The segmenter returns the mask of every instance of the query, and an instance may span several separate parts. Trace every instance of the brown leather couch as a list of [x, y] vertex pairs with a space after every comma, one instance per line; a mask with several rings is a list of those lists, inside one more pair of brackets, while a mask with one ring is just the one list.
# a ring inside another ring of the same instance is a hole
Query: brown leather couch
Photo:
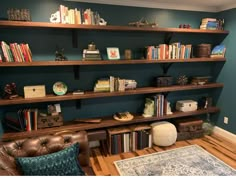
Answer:
[[52, 135], [42, 136], [34, 138], [23, 139], [5, 143], [0, 146], [0, 175], [21, 175], [21, 171], [19, 169], [16, 165], [15, 158], [18, 157], [30, 157], [43, 155], [59, 151], [69, 146], [74, 143], [80, 142], [79, 155], [78, 154], [80, 164], [87, 175], [93, 175], [93, 172], [89, 164], [89, 151], [87, 135], [86, 131], [81, 131], [76, 133], [63, 134], [59, 135]]

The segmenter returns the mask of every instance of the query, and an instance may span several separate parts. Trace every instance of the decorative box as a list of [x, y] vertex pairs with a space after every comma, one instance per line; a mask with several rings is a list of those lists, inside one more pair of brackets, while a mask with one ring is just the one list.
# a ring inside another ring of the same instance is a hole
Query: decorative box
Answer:
[[196, 51], [196, 57], [201, 57], [199, 58], [204, 57], [209, 57], [211, 52], [211, 44], [199, 44], [198, 46], [197, 44]]
[[40, 97], [44, 97], [46, 96], [45, 85], [37, 85], [35, 86], [24, 86], [24, 97], [27, 98], [33, 98]]
[[60, 114], [56, 115], [44, 116], [40, 116], [38, 117], [38, 121], [37, 125], [38, 129], [43, 128], [48, 128], [52, 127], [61, 126], [63, 125], [63, 116]]
[[31, 21], [31, 17], [29, 9], [21, 9], [11, 8], [7, 10], [8, 18], [8, 20], [21, 21]]
[[209, 81], [211, 77], [212, 76], [200, 76], [202, 77], [198, 76], [200, 77], [192, 77], [191, 84], [198, 85], [203, 85], [209, 83]]
[[178, 132], [177, 135], [177, 141], [179, 141], [191, 139], [199, 138], [203, 137], [204, 133], [204, 130], [200, 129], [202, 130], [198, 130], [191, 132]]
[[197, 110], [198, 106], [197, 102], [193, 100], [179, 100], [181, 101], [177, 101], [176, 104], [176, 110], [184, 112], [195, 111]]
[[169, 76], [158, 76], [160, 77], [156, 77], [156, 86], [159, 87], [169, 86], [173, 85], [173, 77]]
[[176, 127], [178, 132], [192, 132], [197, 130], [201, 130], [202, 128], [203, 120], [196, 118], [186, 118], [184, 119], [179, 119], [174, 121]]

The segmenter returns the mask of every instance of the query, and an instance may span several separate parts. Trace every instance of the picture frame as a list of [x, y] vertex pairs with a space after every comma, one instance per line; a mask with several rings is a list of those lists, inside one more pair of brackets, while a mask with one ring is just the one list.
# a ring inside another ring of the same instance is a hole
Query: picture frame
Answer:
[[109, 60], [119, 60], [120, 58], [119, 48], [115, 47], [107, 47], [107, 55]]

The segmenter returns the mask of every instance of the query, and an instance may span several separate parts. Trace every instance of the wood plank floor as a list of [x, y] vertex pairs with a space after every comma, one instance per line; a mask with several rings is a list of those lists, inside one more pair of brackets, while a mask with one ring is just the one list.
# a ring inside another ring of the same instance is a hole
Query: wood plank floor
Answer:
[[134, 152], [131, 152], [114, 155], [106, 155], [102, 154], [102, 152], [99, 148], [95, 148], [91, 149], [90, 156], [90, 160], [92, 168], [95, 174], [95, 175], [104, 176], [110, 175], [114, 176], [118, 176], [119, 175], [113, 163], [115, 161], [119, 160], [153, 153], [171, 149], [176, 148], [177, 148], [189, 145], [196, 144], [200, 146], [207, 151], [220, 159], [235, 169], [236, 169], [236, 144], [230, 142], [217, 135], [214, 135], [210, 136], [205, 136], [201, 138], [191, 140], [181, 141], [176, 142], [174, 145], [166, 147], [162, 147], [154, 146], [152, 148], [148, 148], [143, 150], [138, 150]]

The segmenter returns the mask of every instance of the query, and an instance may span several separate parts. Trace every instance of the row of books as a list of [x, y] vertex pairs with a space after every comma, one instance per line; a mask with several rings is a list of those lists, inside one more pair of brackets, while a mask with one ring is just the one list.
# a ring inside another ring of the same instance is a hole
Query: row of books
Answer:
[[8, 126], [7, 127], [16, 131], [26, 131], [37, 130], [38, 111], [38, 110], [39, 109], [22, 109], [17, 112], [8, 112], [5, 114], [4, 121], [4, 125]]
[[60, 16], [60, 22], [64, 24], [80, 24], [93, 25], [97, 25], [99, 24], [100, 16], [98, 13], [99, 12], [94, 12], [90, 9], [80, 9], [74, 8], [76, 9], [70, 9], [66, 6], [62, 5], [61, 4], [59, 8]]
[[29, 44], [20, 43], [22, 44], [14, 43], [10, 43], [9, 46], [6, 42], [2, 41], [0, 43], [1, 47], [0, 48], [0, 62], [32, 62], [32, 54], [30, 49]]
[[125, 79], [121, 79], [118, 77], [111, 76], [108, 78], [102, 78], [98, 80], [97, 81], [94, 87], [94, 91], [97, 92], [105, 92], [124, 91], [130, 89], [135, 89], [137, 86], [137, 82], [134, 80]]
[[110, 153], [113, 154], [118, 154], [120, 153], [133, 151], [143, 149], [148, 147], [152, 147], [152, 135], [150, 131], [150, 129], [142, 129], [142, 130], [126, 132], [122, 133], [116, 134], [111, 135], [109, 145], [110, 143]]
[[167, 103], [164, 97], [165, 96], [161, 94], [157, 94], [159, 95], [156, 95], [152, 98], [154, 98], [154, 114], [158, 117], [162, 116], [167, 113], [166, 112]]
[[209, 18], [203, 18], [200, 25], [200, 29], [204, 29], [215, 30], [223, 30], [224, 19], [223, 21], [223, 19]]
[[167, 101], [164, 96], [165, 95], [159, 94], [157, 95], [156, 95], [151, 98], [146, 98], [146, 102], [148, 100], [154, 102], [154, 116], [160, 117], [166, 114], [167, 114]]
[[146, 59], [149, 60], [156, 60], [161, 59], [159, 60], [168, 59], [186, 59], [190, 58], [192, 49], [192, 45], [190, 44], [184, 45], [179, 42], [176, 42], [169, 45], [167, 44], [160, 44], [157, 46], [148, 46], [146, 50]]

